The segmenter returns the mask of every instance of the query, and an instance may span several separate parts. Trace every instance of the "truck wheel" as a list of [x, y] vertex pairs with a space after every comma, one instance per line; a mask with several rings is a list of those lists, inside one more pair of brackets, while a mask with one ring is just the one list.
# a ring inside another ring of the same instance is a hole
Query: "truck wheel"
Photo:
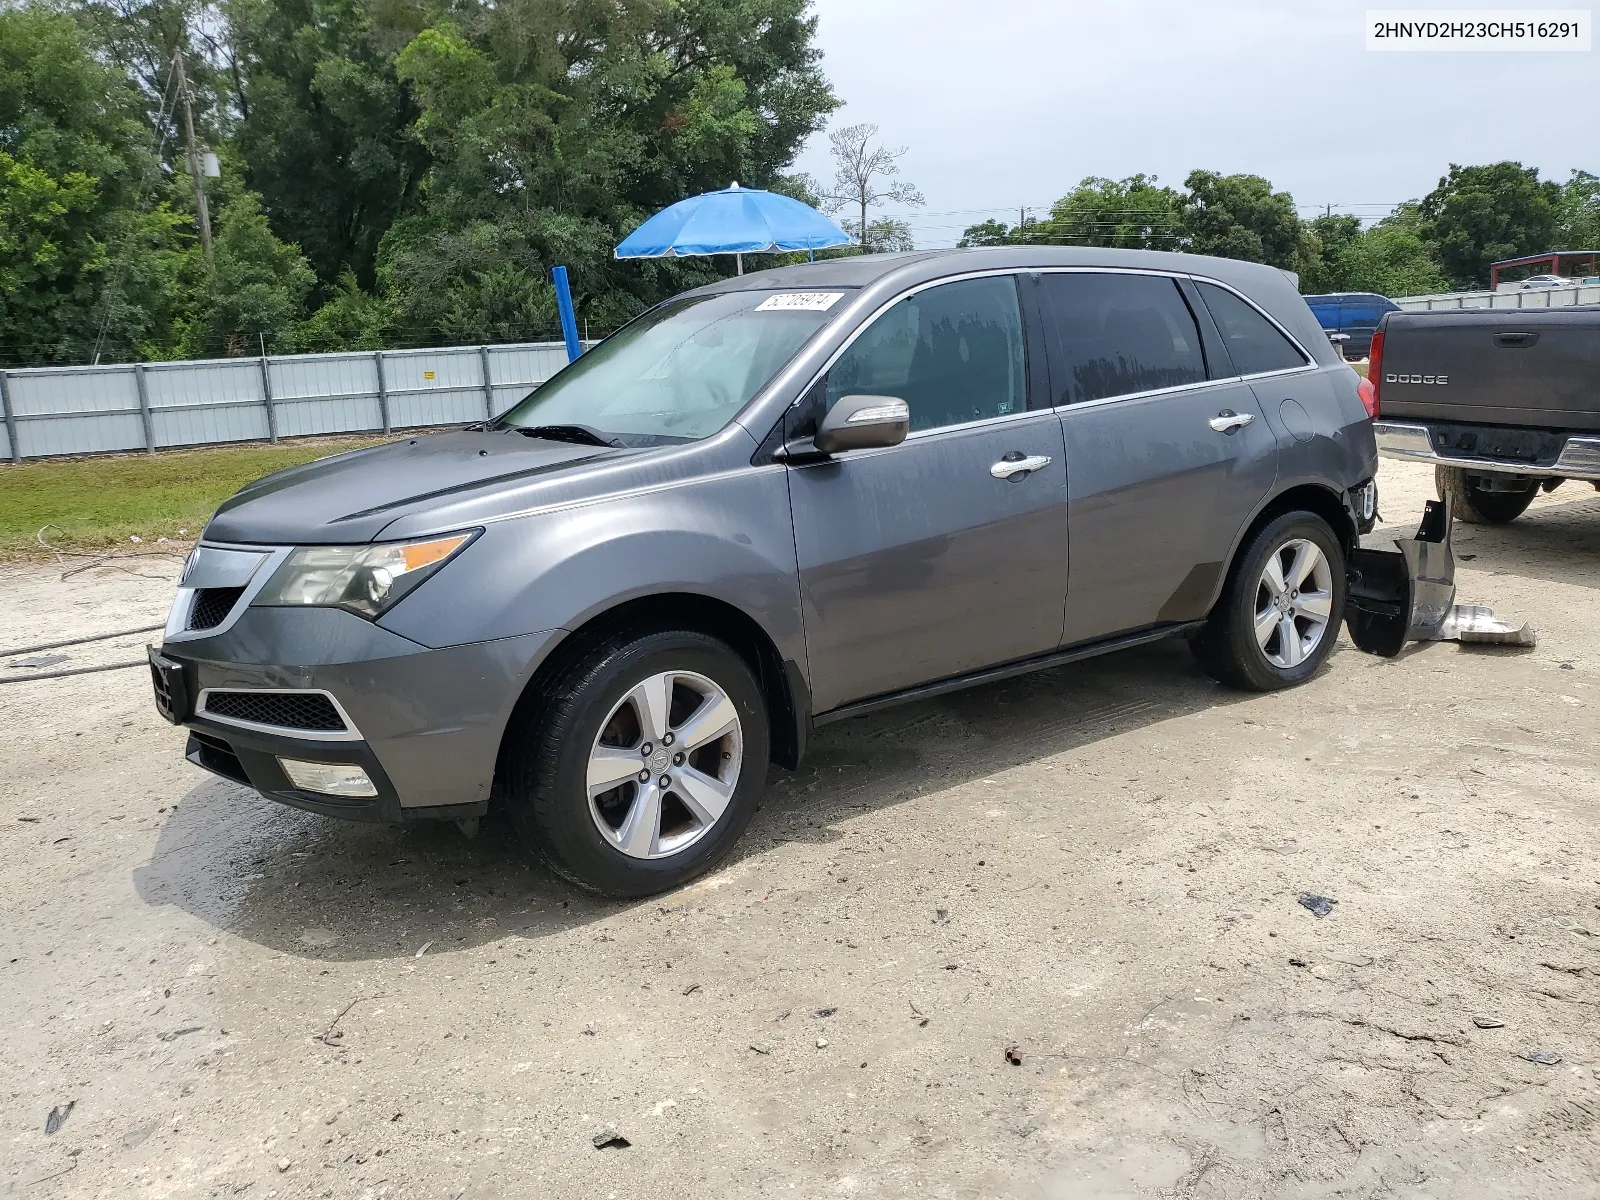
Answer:
[[760, 689], [747, 663], [725, 644], [699, 632], [677, 630], [644, 634], [617, 634], [598, 642], [557, 675], [511, 724], [504, 760], [503, 792], [520, 839], [562, 876], [587, 890], [637, 898], [671, 889], [705, 873], [724, 857], [752, 817], [765, 782], [769, 742], [768, 718]]
[[1512, 521], [1524, 512], [1538, 493], [1540, 482], [1536, 479], [1529, 479], [1524, 490], [1501, 491], [1485, 489], [1479, 480], [1461, 467], [1436, 466], [1436, 488], [1440, 499], [1451, 498], [1455, 518], [1470, 524], [1500, 524]]
[[1297, 685], [1316, 673], [1333, 649], [1345, 603], [1346, 585], [1345, 557], [1338, 538], [1323, 518], [1308, 511], [1293, 511], [1276, 517], [1250, 537], [1237, 556], [1222, 593], [1202, 633], [1191, 642], [1198, 661], [1215, 680], [1240, 689], [1265, 692]]

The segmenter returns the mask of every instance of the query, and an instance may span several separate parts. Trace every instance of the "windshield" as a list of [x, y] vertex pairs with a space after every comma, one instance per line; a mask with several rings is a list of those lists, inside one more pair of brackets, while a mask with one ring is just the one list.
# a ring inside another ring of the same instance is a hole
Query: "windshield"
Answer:
[[676, 299], [656, 307], [572, 363], [506, 413], [497, 424], [519, 428], [579, 425], [626, 444], [659, 444], [696, 440], [719, 431], [828, 319], [844, 292], [734, 292]]

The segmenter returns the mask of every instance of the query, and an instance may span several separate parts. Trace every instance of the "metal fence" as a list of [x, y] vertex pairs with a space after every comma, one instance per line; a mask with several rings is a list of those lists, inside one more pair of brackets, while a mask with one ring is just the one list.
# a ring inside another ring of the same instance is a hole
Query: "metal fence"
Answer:
[[1569, 286], [1522, 290], [1480, 291], [1424, 295], [1398, 298], [1395, 302], [1403, 309], [1413, 311], [1449, 310], [1467, 308], [1520, 309], [1538, 309], [1600, 303], [1600, 286]]
[[500, 414], [566, 364], [562, 342], [170, 362], [0, 370], [0, 403], [5, 421], [0, 433], [0, 460], [113, 451], [142, 450], [320, 434], [388, 432], [392, 429], [470, 423]]

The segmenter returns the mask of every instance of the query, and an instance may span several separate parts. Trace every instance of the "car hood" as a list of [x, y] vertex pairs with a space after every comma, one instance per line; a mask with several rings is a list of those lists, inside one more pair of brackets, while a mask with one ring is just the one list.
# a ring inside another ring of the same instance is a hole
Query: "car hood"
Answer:
[[627, 457], [640, 451], [534, 439], [511, 432], [467, 431], [414, 438], [334, 456], [271, 474], [243, 488], [220, 507], [203, 534], [206, 541], [257, 544], [351, 544], [372, 541], [390, 523], [416, 510], [445, 505], [476, 493], [526, 482], [600, 460]]

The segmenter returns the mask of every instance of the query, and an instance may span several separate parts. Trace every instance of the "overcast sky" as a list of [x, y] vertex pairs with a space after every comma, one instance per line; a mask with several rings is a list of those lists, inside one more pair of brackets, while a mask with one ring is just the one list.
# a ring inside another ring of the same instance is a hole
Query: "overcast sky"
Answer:
[[[1595, 53], [1376, 53], [1365, 50], [1365, 2], [1288, 0], [1261, 4], [1202, 0], [816, 0], [824, 68], [844, 106], [832, 117], [835, 125], [873, 121], [889, 144], [908, 146], [901, 175], [921, 188], [927, 205], [908, 213], [918, 246], [952, 245], [964, 227], [990, 216], [1016, 221], [1021, 206], [1042, 210], [1086, 175], [1121, 177], [1143, 171], [1177, 188], [1192, 168], [1260, 174], [1292, 193], [1304, 216], [1325, 205], [1371, 218], [1432, 189], [1451, 161], [1469, 165], [1513, 158], [1563, 182], [1574, 166], [1600, 173], [1600, 76]], [[815, 137], [797, 164], [826, 183], [832, 176], [825, 135]], [[1501, 9], [1535, 8], [1501, 0]]]

